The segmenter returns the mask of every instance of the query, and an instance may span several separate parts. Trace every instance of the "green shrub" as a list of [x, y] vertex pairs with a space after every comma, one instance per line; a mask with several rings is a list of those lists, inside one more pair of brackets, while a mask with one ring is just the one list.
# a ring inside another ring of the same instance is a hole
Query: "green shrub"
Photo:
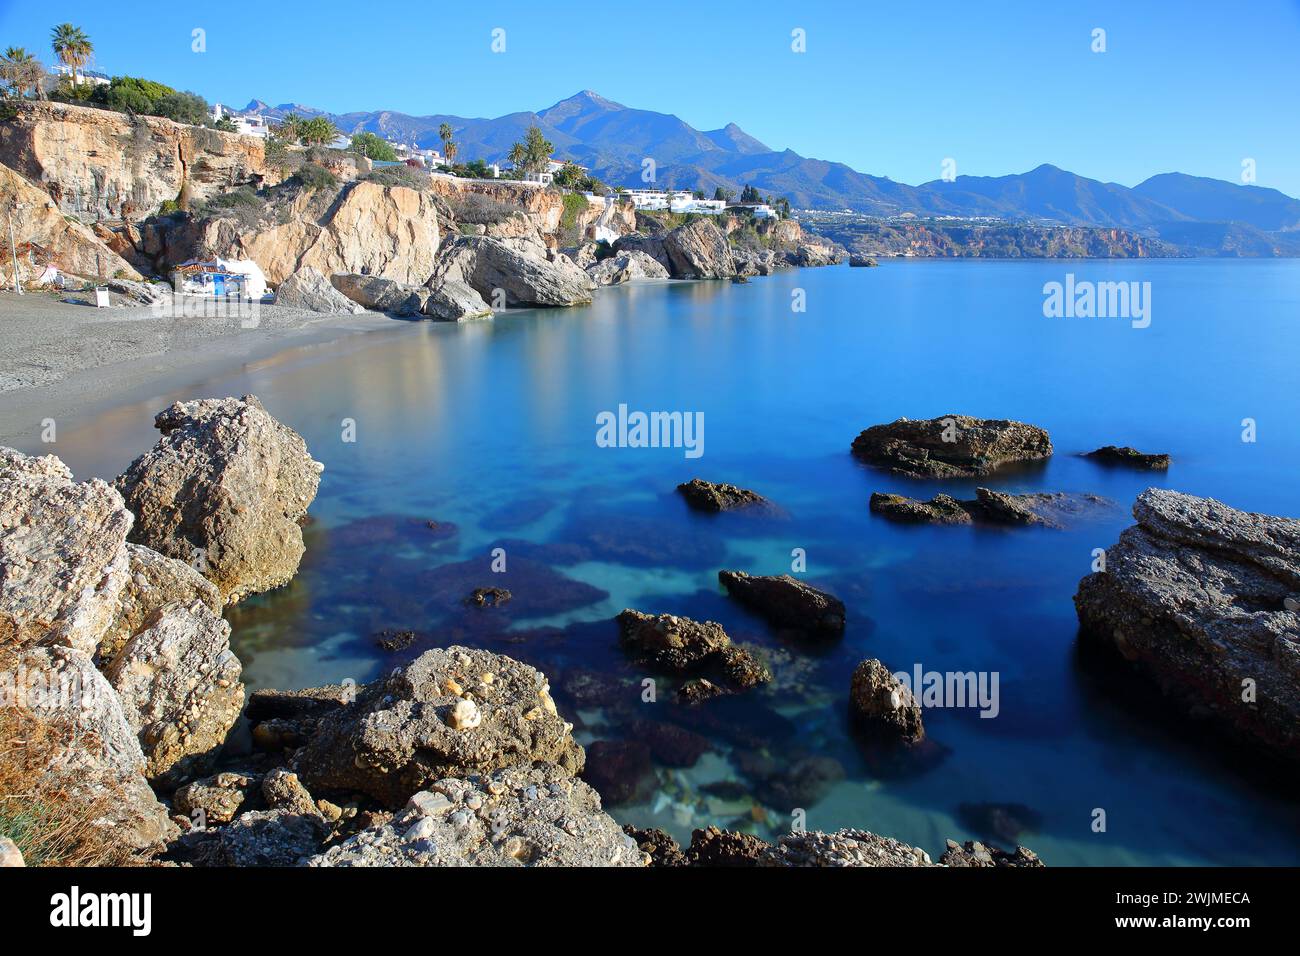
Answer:
[[205, 99], [192, 92], [183, 91], [166, 94], [156, 101], [151, 112], [155, 115], [191, 125], [205, 125], [211, 112]]
[[351, 149], [364, 155], [372, 161], [382, 161], [389, 162], [397, 160], [397, 154], [390, 144], [372, 132], [363, 132], [353, 136], [351, 140]]
[[327, 169], [314, 163], [309, 162], [304, 164], [295, 172], [294, 177], [303, 188], [313, 190], [332, 187], [338, 184], [338, 178]]
[[365, 176], [365, 180], [386, 186], [404, 186], [419, 190], [428, 189], [431, 184], [430, 175], [426, 171], [402, 164], [403, 165], [378, 167]]

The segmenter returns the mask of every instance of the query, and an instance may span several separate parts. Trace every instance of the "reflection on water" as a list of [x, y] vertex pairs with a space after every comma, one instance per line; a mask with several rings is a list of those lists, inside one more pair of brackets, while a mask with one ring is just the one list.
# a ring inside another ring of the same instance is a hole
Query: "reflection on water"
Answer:
[[[680, 838], [709, 823], [777, 833], [803, 808], [809, 828], [860, 826], [941, 852], [945, 837], [1026, 843], [1051, 863], [1297, 863], [1296, 804], [1199, 739], [1203, 731], [1166, 718], [1149, 693], [1078, 657], [1071, 596], [1096, 547], [1106, 547], [1129, 522], [1128, 504], [1150, 482], [1217, 497], [1249, 510], [1296, 515], [1298, 264], [1176, 261], [1070, 263], [1079, 278], [1152, 281], [1153, 325], [1044, 319], [1040, 288], [1067, 270], [1059, 263], [898, 263], [874, 270], [804, 270], [740, 285], [689, 283], [610, 290], [589, 309], [518, 313], [463, 327], [402, 323], [338, 343], [292, 350], [228, 379], [63, 424], [58, 449], [80, 475], [113, 475], [152, 441], [151, 416], [172, 398], [255, 392], [326, 465], [301, 572], [291, 585], [230, 610], [236, 648], [251, 687], [369, 679], [429, 646], [460, 642], [507, 653], [543, 668], [583, 743], [593, 743], [593, 775], [619, 820], [667, 828]], [[1048, 464], [983, 482], [1002, 489], [1096, 492], [1118, 503], [1062, 531], [900, 527], [872, 518], [865, 507], [871, 491], [970, 496], [975, 482], [911, 482], [857, 466], [846, 449], [869, 423], [953, 412], [1024, 419], [1049, 428], [1059, 453]], [[692, 709], [673, 703], [674, 677], [645, 674], [621, 653], [612, 617], [625, 606], [715, 620], [768, 657], [776, 678], [769, 688]], [[997, 671], [1001, 714], [982, 720], [974, 710], [927, 711], [930, 745], [906, 758], [868, 746], [848, 732], [846, 704], [850, 672], [863, 657], [879, 657], [894, 670]], [[716, 571], [786, 572], [795, 547], [807, 553], [808, 577], [844, 599], [850, 620], [842, 641], [812, 648], [786, 642], [720, 592]], [[679, 449], [598, 449], [594, 417], [618, 407], [705, 413], [705, 457], [690, 462]], [[784, 506], [786, 517], [698, 516], [672, 493], [676, 484], [695, 476], [752, 487]], [[1174, 454], [1168, 476], [1101, 468], [1075, 454], [1111, 442]], [[493, 608], [465, 603], [475, 587], [507, 587], [513, 599]], [[1241, 418], [1258, 419], [1259, 443], [1240, 442]], [[644, 677], [658, 677], [657, 703], [642, 702]], [[791, 312], [792, 289], [806, 290], [808, 312]], [[1107, 833], [1091, 832], [1094, 808], [1106, 809]], [[505, 549], [507, 571], [492, 572], [492, 550]], [[342, 441], [344, 419], [356, 420], [356, 443]]]

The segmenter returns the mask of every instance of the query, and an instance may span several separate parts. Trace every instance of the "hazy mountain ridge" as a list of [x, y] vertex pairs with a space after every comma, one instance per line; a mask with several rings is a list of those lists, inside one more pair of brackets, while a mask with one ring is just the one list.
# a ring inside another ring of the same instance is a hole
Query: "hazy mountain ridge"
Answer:
[[[1276, 190], [1175, 173], [1159, 174], [1132, 188], [1091, 179], [1045, 164], [1024, 173], [1001, 176], [958, 176], [952, 181], [936, 180], [913, 186], [857, 171], [842, 163], [806, 157], [791, 150], [774, 151], [733, 123], [717, 130], [699, 131], [674, 115], [627, 107], [587, 90], [538, 112], [518, 112], [495, 118], [468, 118], [445, 114], [414, 116], [390, 110], [333, 114], [297, 104], [273, 106], [255, 99], [245, 108], [277, 119], [292, 111], [306, 116], [326, 115], [347, 134], [368, 131], [423, 146], [439, 146], [438, 129], [445, 122], [453, 126], [461, 157], [500, 161], [529, 125], [537, 124], [555, 147], [555, 156], [589, 166], [595, 176], [614, 186], [641, 186], [645, 159], [654, 159], [658, 184], [711, 191], [719, 185], [736, 191], [749, 182], [765, 193], [786, 196], [798, 208], [847, 209], [874, 216], [900, 215], [982, 217], [1133, 230], [1203, 251], [1214, 249], [1229, 255], [1293, 255], [1299, 246], [1300, 201]], [[1207, 223], [1220, 224], [1219, 230], [1202, 228]]]

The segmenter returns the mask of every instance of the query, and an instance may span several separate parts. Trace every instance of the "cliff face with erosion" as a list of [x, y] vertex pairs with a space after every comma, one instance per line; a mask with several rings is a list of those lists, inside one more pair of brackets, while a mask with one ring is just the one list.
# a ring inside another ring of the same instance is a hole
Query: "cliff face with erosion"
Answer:
[[132, 116], [104, 110], [49, 102], [23, 102], [15, 119], [0, 123], [0, 162], [46, 189], [63, 213], [88, 221], [99, 219], [139, 219], [156, 212], [163, 201], [179, 199], [183, 193], [191, 199], [204, 199], [246, 184], [259, 185], [266, 176], [264, 144], [256, 138], [187, 125], [156, 117]]

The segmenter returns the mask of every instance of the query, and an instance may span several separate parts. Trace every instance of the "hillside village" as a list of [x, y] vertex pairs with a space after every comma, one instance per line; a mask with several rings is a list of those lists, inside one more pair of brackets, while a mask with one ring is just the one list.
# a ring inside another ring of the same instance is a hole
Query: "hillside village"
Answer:
[[67, 292], [105, 286], [121, 302], [154, 302], [170, 288], [205, 297], [252, 299], [323, 312], [370, 310], [456, 321], [489, 316], [506, 308], [575, 305], [589, 302], [594, 288], [634, 280], [746, 278], [784, 267], [830, 264], [847, 258], [834, 243], [805, 235], [786, 204], [748, 187], [737, 199], [721, 188], [709, 199], [699, 190], [609, 188], [576, 163], [555, 158], [553, 145], [533, 125], [504, 157], [464, 157], [450, 125], [441, 130], [441, 149], [422, 148], [361, 131], [348, 137], [323, 116], [240, 114], [151, 81], [88, 71], [76, 29], [64, 24], [54, 30], [60, 64], [48, 72], [25, 51], [9, 48], [1, 65], [8, 88], [0, 110], [0, 187], [14, 235], [0, 257], [7, 287], [44, 286]]

